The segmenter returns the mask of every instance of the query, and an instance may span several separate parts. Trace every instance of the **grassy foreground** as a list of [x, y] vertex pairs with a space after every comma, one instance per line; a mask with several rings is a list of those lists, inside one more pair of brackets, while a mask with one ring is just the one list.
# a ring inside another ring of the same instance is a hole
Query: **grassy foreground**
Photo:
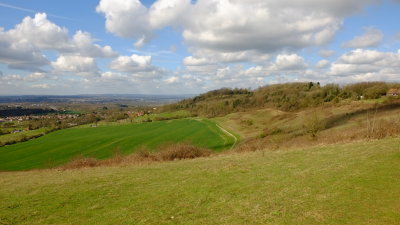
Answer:
[[112, 156], [113, 152], [116, 148], [123, 153], [130, 153], [141, 146], [145, 146], [150, 149], [152, 149], [164, 143], [174, 143], [187, 141], [196, 146], [203, 147], [218, 151], [228, 148], [234, 143], [234, 138], [225, 133], [214, 123], [205, 119], [183, 119], [177, 120], [137, 124], [114, 125], [108, 126], [72, 128], [51, 133], [39, 138], [25, 142], [0, 148], [0, 170], [24, 170], [36, 168], [48, 168], [65, 163], [78, 156], [92, 157], [103, 159]]
[[139, 166], [100, 168], [60, 171], [53, 170], [22, 172], [5, 172], [0, 174], [0, 224], [168, 224], [400, 224], [400, 139], [386, 139], [378, 141], [283, 151], [245, 153], [241, 154], [223, 155], [216, 157]]

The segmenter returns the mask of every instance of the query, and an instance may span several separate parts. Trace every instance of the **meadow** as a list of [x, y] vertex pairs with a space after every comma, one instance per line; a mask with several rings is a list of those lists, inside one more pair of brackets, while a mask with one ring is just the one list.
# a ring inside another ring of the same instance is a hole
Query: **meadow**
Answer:
[[45, 168], [49, 168], [63, 164], [77, 157], [93, 157], [99, 159], [104, 159], [113, 156], [115, 153], [128, 154], [133, 152], [140, 147], [144, 147], [151, 150], [162, 144], [168, 143], [187, 142], [196, 146], [211, 149], [218, 152], [231, 147], [234, 143], [235, 139], [223, 131], [212, 121], [205, 119], [181, 119], [179, 120], [174, 120], [135, 124], [106, 125], [95, 127], [85, 126], [66, 129], [50, 133], [42, 137], [25, 142], [12, 145], [6, 146], [0, 148], [0, 170], [23, 170]]
[[19, 172], [2, 172], [0, 178], [0, 224], [55, 224], [59, 225], [78, 224], [266, 224], [400, 224], [400, 138], [389, 138], [384, 140], [274, 151], [261, 151], [236, 154], [222, 154], [214, 157], [141, 165], [131, 165], [68, 170], [50, 170]]

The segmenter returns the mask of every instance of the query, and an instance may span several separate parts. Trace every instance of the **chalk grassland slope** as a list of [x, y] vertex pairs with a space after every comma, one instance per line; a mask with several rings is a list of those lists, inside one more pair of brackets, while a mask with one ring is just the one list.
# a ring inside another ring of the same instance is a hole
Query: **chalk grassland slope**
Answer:
[[48, 168], [65, 163], [77, 156], [92, 157], [103, 159], [112, 156], [113, 152], [117, 148], [123, 153], [130, 153], [141, 146], [153, 149], [163, 143], [174, 143], [186, 141], [196, 146], [208, 148], [216, 151], [220, 151], [231, 147], [235, 139], [224, 132], [214, 123], [205, 119], [183, 119], [181, 120], [176, 120], [137, 124], [131, 124], [97, 127], [88, 127], [67, 129], [48, 134], [40, 138], [21, 143], [0, 148], [0, 170], [23, 170], [35, 168]]
[[354, 141], [354, 140], [382, 138], [390, 136], [400, 136], [400, 102], [398, 101], [387, 103], [379, 103], [367, 101], [360, 101], [358, 102], [342, 103], [319, 106], [290, 112], [286, 112], [271, 108], [242, 112], [233, 113], [222, 117], [213, 118], [213, 120], [227, 129], [235, 131], [241, 138], [244, 143], [258, 141], [263, 148], [275, 145], [282, 147], [286, 145], [298, 146], [300, 144], [307, 146], [314, 143], [330, 143]]
[[267, 152], [262, 151], [249, 153], [222, 155], [214, 157], [139, 166], [108, 167], [61, 171], [52, 170], [23, 172], [3, 172], [0, 177], [0, 224], [100, 224], [300, 224], [400, 224], [400, 139], [385, 139], [378, 141], [283, 151]]

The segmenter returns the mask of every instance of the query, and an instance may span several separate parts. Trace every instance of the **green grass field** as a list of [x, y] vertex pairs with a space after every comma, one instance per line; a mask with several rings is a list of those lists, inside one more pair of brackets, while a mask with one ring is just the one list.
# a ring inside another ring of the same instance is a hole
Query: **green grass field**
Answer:
[[33, 136], [39, 135], [40, 134], [44, 134], [46, 131], [45, 127], [40, 129], [27, 131], [23, 131], [19, 133], [13, 133], [2, 135], [0, 137], [0, 142], [1, 142], [5, 143], [13, 140], [17, 140], [20, 139], [25, 136], [29, 138]]
[[54, 132], [39, 138], [25, 142], [0, 148], [0, 170], [24, 170], [36, 168], [47, 168], [59, 165], [65, 163], [78, 156], [93, 157], [103, 159], [112, 156], [114, 150], [118, 148], [122, 153], [130, 153], [141, 146], [153, 149], [163, 143], [175, 143], [185, 141], [197, 146], [209, 148], [216, 151], [220, 151], [230, 147], [234, 142], [233, 138], [225, 133], [214, 123], [208, 120], [202, 119], [182, 119], [176, 120], [137, 124], [129, 124], [108, 126], [72, 128]]
[[260, 152], [224, 155], [214, 157], [137, 166], [106, 167], [61, 171], [53, 170], [21, 172], [5, 172], [0, 174], [0, 224], [54, 224], [58, 225], [79, 224], [263, 224], [400, 224], [400, 138], [366, 142], [272, 152]]

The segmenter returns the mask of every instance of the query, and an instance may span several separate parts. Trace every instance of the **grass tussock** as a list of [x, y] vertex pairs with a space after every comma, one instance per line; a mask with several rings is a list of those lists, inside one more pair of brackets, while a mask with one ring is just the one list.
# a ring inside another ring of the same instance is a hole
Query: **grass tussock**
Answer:
[[199, 158], [200, 157], [207, 157], [211, 156], [213, 152], [209, 149], [197, 147], [187, 143], [178, 143], [176, 144], [166, 144], [159, 147], [154, 151], [150, 151], [148, 148], [142, 147], [134, 153], [129, 155], [124, 155], [120, 152], [118, 148], [113, 151], [114, 152], [113, 157], [107, 159], [101, 160], [94, 158], [80, 156], [74, 159], [68, 163], [60, 167], [62, 169], [74, 169], [95, 167], [108, 166], [120, 165], [139, 164], [155, 162], [161, 162], [178, 160]]

